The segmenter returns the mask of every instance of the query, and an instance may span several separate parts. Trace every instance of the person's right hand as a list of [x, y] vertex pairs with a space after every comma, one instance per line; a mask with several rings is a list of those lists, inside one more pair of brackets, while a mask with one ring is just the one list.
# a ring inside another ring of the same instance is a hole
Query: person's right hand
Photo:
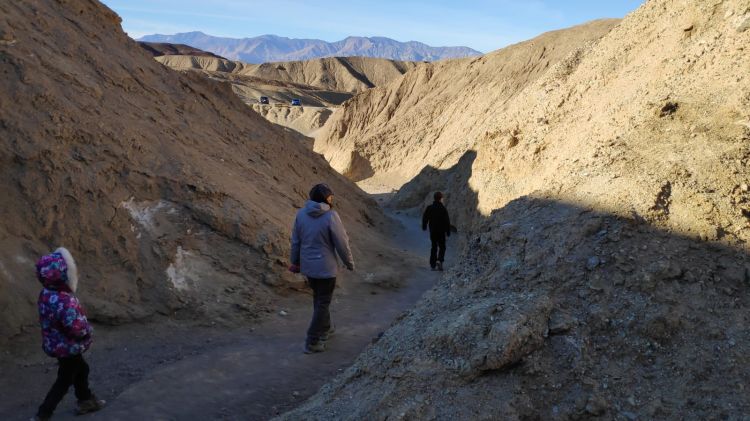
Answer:
[[352, 264], [347, 264], [346, 266], [349, 271], [354, 271], [354, 265]]
[[299, 273], [300, 271], [300, 266], [298, 265], [293, 264], [289, 266], [288, 270], [293, 273]]

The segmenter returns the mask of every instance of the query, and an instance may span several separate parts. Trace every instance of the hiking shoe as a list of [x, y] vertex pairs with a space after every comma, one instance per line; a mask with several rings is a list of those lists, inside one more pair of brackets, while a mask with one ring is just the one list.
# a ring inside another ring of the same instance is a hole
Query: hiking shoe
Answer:
[[315, 343], [306, 343], [304, 349], [304, 353], [306, 354], [310, 354], [324, 352], [325, 350], [325, 345], [323, 341], [319, 341]]
[[437, 270], [435, 266], [431, 266], [431, 271], [436, 271]]
[[323, 334], [320, 338], [321, 341], [326, 341], [330, 339], [334, 334], [336, 331], [336, 330], [334, 326], [331, 326], [326, 333]]
[[80, 401], [78, 401], [76, 412], [77, 415], [81, 415], [89, 413], [98, 411], [104, 407], [106, 403], [106, 401], [95, 398], [97, 397], [93, 395], [89, 399]]
[[438, 262], [437, 265], [437, 270], [440, 271], [444, 271], [442, 262]]

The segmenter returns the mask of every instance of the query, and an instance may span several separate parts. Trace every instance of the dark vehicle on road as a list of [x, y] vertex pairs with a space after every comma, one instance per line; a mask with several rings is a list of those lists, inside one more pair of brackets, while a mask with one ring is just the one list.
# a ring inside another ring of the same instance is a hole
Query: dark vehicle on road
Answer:
[[262, 104], [269, 104], [269, 98], [266, 96], [261, 96], [259, 99], [259, 103]]
[[291, 104], [293, 106], [301, 106], [301, 102], [300, 100], [295, 98], [296, 99], [292, 99]]

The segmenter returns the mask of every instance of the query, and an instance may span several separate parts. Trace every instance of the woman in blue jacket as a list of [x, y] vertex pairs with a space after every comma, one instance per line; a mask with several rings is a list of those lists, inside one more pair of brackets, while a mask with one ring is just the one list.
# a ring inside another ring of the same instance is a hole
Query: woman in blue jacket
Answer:
[[304, 349], [305, 353], [324, 352], [325, 342], [333, 332], [329, 309], [335, 287], [338, 264], [336, 253], [351, 272], [355, 269], [347, 233], [337, 212], [332, 210], [334, 193], [327, 184], [318, 184], [310, 190], [309, 198], [304, 207], [298, 211], [292, 232], [291, 249], [291, 271], [305, 275], [314, 294], [314, 311], [308, 331]]

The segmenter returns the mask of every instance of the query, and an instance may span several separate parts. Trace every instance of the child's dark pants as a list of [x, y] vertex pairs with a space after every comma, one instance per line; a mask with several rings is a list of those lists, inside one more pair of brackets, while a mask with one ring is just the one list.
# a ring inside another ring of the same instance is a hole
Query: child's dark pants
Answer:
[[331, 328], [330, 311], [329, 309], [335, 287], [336, 278], [322, 279], [308, 278], [309, 284], [313, 290], [314, 296], [314, 307], [313, 316], [307, 334], [307, 344], [317, 343], [324, 334]]
[[63, 398], [72, 384], [74, 386], [76, 398], [81, 401], [90, 399], [92, 395], [88, 385], [89, 367], [81, 354], [76, 356], [64, 358], [58, 358], [59, 367], [56, 380], [39, 409], [37, 415], [40, 417], [51, 417], [57, 406]]

